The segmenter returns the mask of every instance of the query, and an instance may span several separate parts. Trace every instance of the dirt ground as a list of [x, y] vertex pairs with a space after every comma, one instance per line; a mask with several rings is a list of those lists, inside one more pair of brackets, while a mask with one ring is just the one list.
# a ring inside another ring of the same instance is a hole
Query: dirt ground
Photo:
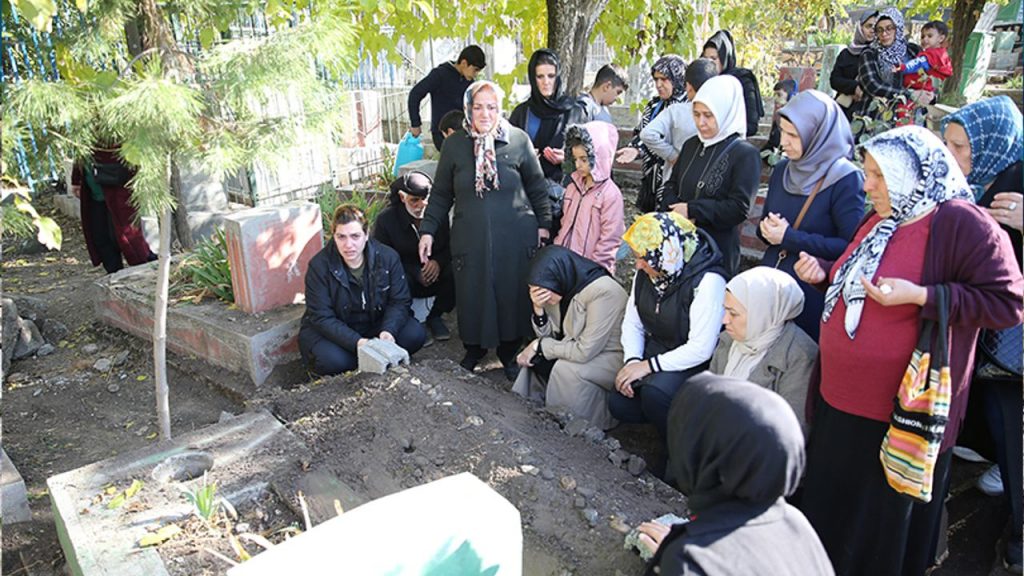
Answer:
[[[243, 388], [222, 372], [208, 370], [194, 361], [170, 355], [172, 430], [178, 434], [216, 423], [222, 412], [238, 413], [250, 408], [268, 408], [312, 448], [315, 466], [325, 467], [367, 497], [375, 497], [467, 469], [491, 484], [522, 511], [528, 574], [639, 574], [643, 564], [622, 550], [618, 522], [633, 523], [666, 511], [682, 512], [682, 498], [646, 472], [638, 478], [608, 462], [609, 445], [563, 432], [566, 422], [511, 394], [492, 354], [474, 376], [456, 366], [462, 350], [455, 338], [422, 350], [408, 370], [376, 379], [363, 375], [329, 380], [291, 390], [263, 389], [246, 399], [232, 391]], [[4, 296], [32, 296], [46, 305], [42, 317], [65, 324], [68, 334], [51, 355], [15, 361], [3, 382], [3, 445], [24, 478], [29, 492], [33, 521], [3, 526], [3, 574], [47, 575], [63, 573], [63, 555], [58, 544], [45, 483], [46, 477], [156, 442], [151, 350], [146, 343], [94, 321], [90, 284], [104, 272], [91, 266], [76, 222], [58, 218], [66, 236], [60, 253], [22, 254], [15, 243], [4, 245], [2, 275]], [[986, 467], [956, 461], [949, 510], [949, 558], [933, 575], [993, 575], [994, 546], [1007, 517], [996, 499], [984, 497], [973, 484]], [[639, 454], [654, 466], [663, 456], [647, 430], [621, 427], [612, 434], [627, 451]], [[104, 373], [93, 369], [95, 361], [127, 352], [125, 362]]]

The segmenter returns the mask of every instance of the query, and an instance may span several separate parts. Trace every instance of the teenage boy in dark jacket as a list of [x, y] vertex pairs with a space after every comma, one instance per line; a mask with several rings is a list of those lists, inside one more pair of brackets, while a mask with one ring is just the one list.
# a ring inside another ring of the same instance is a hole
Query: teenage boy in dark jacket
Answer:
[[448, 111], [455, 110], [462, 110], [464, 106], [463, 99], [466, 91], [477, 75], [486, 65], [484, 52], [479, 46], [471, 45], [462, 50], [455, 62], [446, 62], [436, 67], [410, 90], [408, 101], [408, 108], [412, 135], [419, 138], [421, 131], [420, 104], [424, 97], [430, 94], [431, 106], [431, 134], [435, 148], [440, 150], [444, 137], [439, 128], [439, 122]]
[[368, 238], [366, 218], [353, 204], [343, 204], [335, 211], [332, 224], [333, 237], [326, 247], [311, 259], [305, 278], [306, 310], [302, 319], [299, 334], [299, 347], [304, 363], [311, 372], [326, 376], [356, 369], [358, 365], [357, 349], [373, 338], [394, 342], [412, 355], [422, 347], [427, 335], [423, 326], [412, 317], [409, 290], [399, 255], [392, 249]]
[[455, 283], [451, 265], [448, 221], [443, 221], [434, 237], [433, 251], [426, 265], [421, 264], [419, 256], [419, 227], [425, 212], [432, 183], [430, 177], [421, 172], [413, 171], [395, 180], [391, 185], [391, 204], [378, 215], [373, 228], [373, 239], [394, 249], [400, 257], [412, 298], [435, 298], [424, 323], [434, 338], [439, 341], [448, 340], [451, 335], [441, 316], [455, 308]]

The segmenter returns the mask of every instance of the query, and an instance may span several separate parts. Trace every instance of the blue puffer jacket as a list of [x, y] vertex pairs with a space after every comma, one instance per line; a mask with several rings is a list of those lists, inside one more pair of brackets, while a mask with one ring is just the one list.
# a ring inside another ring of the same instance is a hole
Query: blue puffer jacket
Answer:
[[357, 282], [345, 266], [333, 240], [311, 259], [305, 278], [306, 309], [301, 322], [301, 332], [313, 331], [318, 335], [350, 351], [356, 351], [358, 339], [384, 331], [397, 335], [411, 314], [411, 297], [399, 255], [389, 247], [370, 239], [365, 249], [363, 286]]

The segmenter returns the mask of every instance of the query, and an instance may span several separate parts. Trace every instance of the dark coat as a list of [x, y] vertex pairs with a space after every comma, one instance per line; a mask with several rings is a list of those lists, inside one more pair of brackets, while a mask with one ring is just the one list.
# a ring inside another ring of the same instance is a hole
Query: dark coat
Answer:
[[[708, 147], [700, 157], [703, 145], [696, 135], [684, 144], [665, 189], [660, 211], [667, 211], [673, 203], [686, 202], [689, 218], [712, 237], [721, 253], [728, 278], [738, 272], [740, 257], [740, 227], [747, 218], [749, 206], [755, 195], [760, 181], [761, 161], [758, 149], [747, 141], [737, 141], [728, 151], [724, 151], [736, 137], [729, 138]], [[715, 166], [707, 166], [714, 158]], [[705, 186], [697, 187], [702, 180]]]
[[[830, 86], [839, 94], [854, 95], [858, 85], [858, 79], [860, 55], [853, 55], [847, 47], [839, 53], [830, 76]], [[853, 114], [863, 114], [863, 105], [866, 99], [860, 101], [853, 102], [849, 108], [843, 108], [848, 120], [852, 120]]]
[[451, 234], [452, 265], [455, 273], [459, 332], [464, 343], [493, 348], [503, 341], [517, 340], [532, 334], [530, 319], [531, 306], [526, 285], [529, 262], [536, 251], [538, 227], [551, 229], [551, 208], [547, 193], [548, 186], [528, 135], [520, 129], [509, 126], [508, 142], [495, 141], [500, 188], [477, 194], [474, 187], [475, 169], [472, 139], [464, 133], [456, 133], [446, 139], [442, 149], [428, 206], [420, 230], [422, 234], [436, 234], [454, 206]]
[[[565, 142], [565, 132], [568, 125], [569, 110], [560, 115], [548, 117], [541, 117], [538, 132], [532, 140], [534, 149], [541, 150], [548, 147], [560, 150], [564, 148]], [[525, 101], [517, 106], [509, 117], [510, 124], [525, 131], [527, 130], [529, 101]], [[541, 155], [539, 159], [545, 177], [559, 183], [563, 177], [563, 172], [561, 164], [553, 164]]]
[[[376, 218], [372, 234], [374, 239], [383, 244], [392, 248], [398, 253], [406, 276], [411, 285], [420, 281], [422, 266], [419, 259], [418, 247], [420, 235], [414, 224], [412, 217], [401, 202], [395, 202], [383, 210]], [[435, 234], [431, 259], [437, 261], [443, 272], [451, 266], [450, 232], [447, 220], [441, 222]]]
[[333, 240], [311, 259], [305, 277], [306, 309], [301, 321], [300, 340], [313, 341], [318, 337], [326, 339], [346, 350], [356, 351], [359, 339], [374, 336], [383, 330], [397, 336], [411, 315], [411, 299], [407, 282], [398, 254], [391, 248], [370, 239], [365, 249], [363, 286], [359, 285], [344, 264]]
[[431, 135], [435, 147], [440, 150], [444, 138], [439, 129], [439, 125], [444, 115], [451, 110], [463, 110], [465, 93], [472, 81], [466, 79], [456, 68], [452, 62], [446, 62], [436, 67], [410, 90], [408, 100], [408, 107], [411, 127], [421, 127], [420, 108], [421, 101], [430, 94], [431, 108]]
[[[865, 195], [863, 189], [863, 178], [859, 172], [853, 172], [826, 188], [821, 189], [809, 207], [798, 230], [792, 228], [807, 198], [786, 192], [783, 187], [783, 176], [788, 160], [784, 160], [775, 166], [769, 184], [768, 191], [762, 213], [762, 219], [773, 212], [785, 217], [790, 224], [785, 233], [781, 244], [768, 246], [760, 264], [778, 268], [796, 279], [806, 298], [802, 312], [795, 321], [814, 341], [818, 340], [824, 295], [814, 287], [797, 278], [794, 267], [801, 251], [828, 260], [836, 260], [841, 256], [857, 229], [865, 213]], [[787, 256], [780, 264], [778, 258], [781, 250], [786, 250]], [[759, 226], [755, 233], [763, 241]]]
[[756, 77], [750, 69], [736, 67], [722, 72], [735, 77], [740, 81], [744, 100], [746, 112], [746, 136], [752, 136], [758, 133], [759, 119], [765, 115], [765, 111], [758, 84]]

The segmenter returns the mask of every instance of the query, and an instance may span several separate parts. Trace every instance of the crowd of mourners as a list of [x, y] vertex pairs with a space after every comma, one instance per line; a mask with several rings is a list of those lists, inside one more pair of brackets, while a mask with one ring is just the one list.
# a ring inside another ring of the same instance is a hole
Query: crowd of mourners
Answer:
[[[412, 133], [419, 136], [421, 99], [430, 94], [433, 141], [441, 153], [434, 176], [412, 171], [391, 184], [391, 203], [370, 226], [361, 210], [346, 203], [333, 214], [333, 239], [309, 264], [299, 349], [311, 373], [330, 375], [357, 368], [357, 349], [371, 338], [389, 340], [414, 353], [429, 341], [451, 338], [443, 316], [455, 309], [464, 354], [459, 365], [471, 372], [493, 348], [514, 391], [607, 429], [626, 423], [650, 423], [668, 449], [664, 477], [688, 496], [690, 515], [683, 524], [640, 524], [640, 540], [654, 555], [647, 570], [662, 574], [763, 574], [920, 575], [941, 560], [940, 533], [954, 447], [964, 420], [988, 434], [1012, 517], [1001, 555], [1019, 573], [1021, 561], [1022, 378], [980, 372], [979, 334], [1015, 333], [1018, 361], [1024, 297], [1022, 250], [1022, 114], [1008, 97], [985, 98], [946, 117], [940, 135], [916, 124], [922, 105], [935, 100], [933, 77], [948, 75], [944, 24], [928, 23], [919, 46], [908, 41], [900, 12], [887, 7], [859, 17], [853, 42], [839, 57], [830, 78], [837, 96], [780, 84], [775, 124], [784, 159], [772, 168], [757, 234], [767, 247], [759, 266], [741, 268], [740, 233], [761, 182], [761, 152], [749, 141], [765, 111], [756, 77], [737, 65], [736, 44], [725, 29], [714, 34], [693, 63], [665, 54], [650, 68], [655, 90], [630, 141], [622, 146], [608, 107], [630, 87], [622, 67], [606, 64], [583, 95], [565, 94], [558, 54], [543, 48], [529, 58], [530, 96], [505, 118], [503, 89], [476, 76], [487, 63], [476, 45], [431, 71], [409, 94]], [[892, 471], [920, 465], [895, 424], [913, 402], [902, 397], [916, 376], [930, 383], [938, 410], [923, 441], [931, 446], [919, 494], [909, 497]], [[898, 103], [901, 125], [856, 146], [849, 120], [875, 98]], [[612, 178], [612, 166], [640, 159], [642, 168], [635, 221], [626, 223], [623, 194]], [[612, 275], [630, 253], [637, 269], [627, 290]], [[921, 351], [930, 351], [931, 369], [920, 365]]]

